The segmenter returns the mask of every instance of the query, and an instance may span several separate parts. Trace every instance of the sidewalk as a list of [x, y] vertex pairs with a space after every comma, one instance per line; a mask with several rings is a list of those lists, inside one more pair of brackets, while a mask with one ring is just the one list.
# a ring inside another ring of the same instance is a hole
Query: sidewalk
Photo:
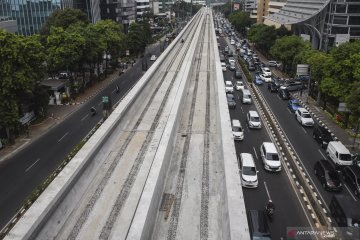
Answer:
[[[322, 110], [322, 108], [317, 106], [316, 102], [313, 98], [309, 97], [307, 91], [303, 91], [302, 97], [299, 93], [292, 94], [294, 97], [300, 100], [303, 105], [313, 116], [319, 123], [323, 123], [333, 135], [347, 147], [351, 152], [356, 153], [360, 153], [360, 139], [356, 139], [355, 145], [353, 149], [354, 138], [345, 130], [338, 125], [334, 121], [329, 115]], [[282, 73], [282, 72], [275, 68], [271, 68], [273, 74], [280, 78], [285, 78], [283, 79], [289, 78]], [[261, 61], [266, 64], [268, 61], [263, 55], [254, 48], [253, 48]]]
[[[115, 72], [107, 76], [103, 81], [97, 82], [89, 88], [83, 93], [75, 99], [76, 100], [68, 105], [48, 105], [48, 111], [47, 118], [39, 123], [30, 125], [29, 129], [28, 134], [24, 133], [17, 137], [13, 145], [6, 145], [4, 148], [0, 149], [0, 164], [5, 161], [18, 151], [22, 149], [27, 145], [35, 140], [44, 134], [56, 125], [60, 123], [70, 115], [78, 109], [79, 109], [81, 105], [85, 103], [97, 94], [106, 87], [113, 81], [117, 78], [119, 74], [119, 70], [116, 70]], [[131, 64], [130, 66], [127, 70], [131, 68]]]

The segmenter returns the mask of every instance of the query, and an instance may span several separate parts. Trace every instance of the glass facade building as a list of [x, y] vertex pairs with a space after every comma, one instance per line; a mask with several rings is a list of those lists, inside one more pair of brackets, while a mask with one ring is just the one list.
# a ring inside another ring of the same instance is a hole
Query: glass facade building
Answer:
[[62, 9], [68, 7], [72, 7], [72, 0], [0, 0], [0, 16], [8, 19], [17, 20], [17, 30], [16, 34], [28, 36], [34, 34], [38, 33], [41, 27], [47, 18], [54, 10], [58, 9]]

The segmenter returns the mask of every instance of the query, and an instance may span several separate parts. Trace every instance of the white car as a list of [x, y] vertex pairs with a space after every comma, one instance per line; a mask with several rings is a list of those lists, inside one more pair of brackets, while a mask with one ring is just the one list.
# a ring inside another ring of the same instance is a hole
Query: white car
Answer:
[[235, 119], [233, 119], [232, 122], [232, 129], [234, 140], [243, 140], [244, 138], [244, 131], [239, 120]]
[[268, 67], [264, 67], [261, 69], [264, 75], [267, 76], [271, 77], [272, 74], [270, 69]]
[[271, 59], [268, 63], [268, 66], [273, 67], [279, 67], [280, 65], [281, 64], [276, 61], [272, 60]]
[[228, 60], [229, 64], [233, 63], [234, 65], [235, 63], [235, 59], [233, 57], [229, 57]]
[[228, 93], [233, 93], [233, 85], [231, 81], [225, 81], [225, 92]]
[[271, 82], [272, 80], [271, 76], [267, 76], [263, 74], [261, 74], [259, 75], [261, 79], [265, 82]]
[[314, 126], [314, 121], [311, 116], [309, 112], [304, 108], [298, 108], [295, 113], [295, 118], [296, 118], [298, 122], [304, 126]]
[[156, 55], [152, 55], [150, 59], [150, 61], [155, 61], [157, 59]]
[[258, 187], [258, 179], [257, 175], [258, 171], [256, 169], [255, 162], [253, 157], [252, 154], [248, 153], [242, 153], [240, 154], [241, 174], [241, 179], [242, 185], [243, 187], [254, 188]]
[[235, 40], [233, 39], [231, 39], [230, 42], [231, 45], [235, 45]]
[[274, 143], [270, 142], [263, 142], [261, 146], [260, 147], [260, 152], [261, 156], [264, 166], [265, 169], [269, 171], [274, 171], [276, 172], [281, 171], [281, 163], [279, 155], [275, 146]]
[[247, 113], [247, 121], [249, 128], [255, 128], [260, 129], [261, 127], [261, 123], [260, 118], [257, 112], [252, 110]]
[[221, 62], [222, 71], [225, 72], [227, 67], [225, 63], [223, 62]]
[[244, 89], [244, 83], [241, 81], [237, 81], [236, 84], [236, 90], [240, 91], [240, 90]]

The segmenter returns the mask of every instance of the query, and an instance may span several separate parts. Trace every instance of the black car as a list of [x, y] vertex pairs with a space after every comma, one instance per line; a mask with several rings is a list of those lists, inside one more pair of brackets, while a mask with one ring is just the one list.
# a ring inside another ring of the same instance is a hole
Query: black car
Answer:
[[234, 72], [234, 74], [235, 78], [239, 79], [243, 78], [242, 77], [241, 71], [238, 71], [238, 70]]
[[278, 92], [279, 97], [284, 100], [290, 100], [291, 98], [290, 92], [286, 89], [279, 89]]
[[340, 177], [338, 173], [334, 168], [329, 161], [325, 160], [320, 160], [316, 162], [314, 166], [314, 170], [315, 174], [321, 183], [325, 190], [332, 191], [341, 191], [342, 187]]
[[228, 105], [229, 108], [232, 109], [236, 108], [236, 104], [235, 99], [233, 94], [226, 94]]
[[322, 148], [326, 148], [328, 144], [330, 141], [334, 141], [334, 139], [330, 132], [323, 126], [315, 123], [313, 133], [313, 138], [319, 143]]
[[271, 240], [271, 235], [270, 230], [265, 213], [261, 210], [250, 210], [247, 212], [248, 216], [248, 220], [250, 236], [252, 240], [258, 239], [267, 240]]
[[360, 170], [359, 166], [355, 165], [350, 165], [343, 168], [342, 173], [344, 180], [349, 187], [359, 199], [360, 195]]
[[268, 90], [271, 92], [277, 92], [278, 90], [278, 89], [274, 82], [269, 82], [267, 86]]

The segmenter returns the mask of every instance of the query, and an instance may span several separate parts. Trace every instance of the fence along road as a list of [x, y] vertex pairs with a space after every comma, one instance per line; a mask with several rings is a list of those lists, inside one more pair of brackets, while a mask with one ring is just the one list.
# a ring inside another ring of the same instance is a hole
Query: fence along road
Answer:
[[[144, 76], [90, 140], [59, 176], [40, 197], [8, 235], [8, 239], [175, 239], [181, 238], [192, 239], [248, 239], [247, 224], [229, 118], [213, 25], [212, 15], [209, 9], [203, 8], [192, 20]], [[232, 147], [232, 152], [223, 148], [226, 143], [226, 148]], [[185, 39], [185, 43], [180, 43], [181, 38]]]

